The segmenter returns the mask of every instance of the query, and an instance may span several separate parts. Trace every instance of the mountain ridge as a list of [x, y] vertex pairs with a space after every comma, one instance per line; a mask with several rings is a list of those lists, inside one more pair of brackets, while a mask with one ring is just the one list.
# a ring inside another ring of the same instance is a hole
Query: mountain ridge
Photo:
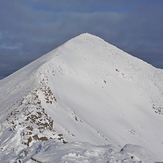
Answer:
[[[78, 141], [87, 142], [98, 145], [113, 144], [121, 149], [125, 144], [134, 144], [141, 145], [146, 148], [154, 159], [163, 159], [160, 149], [163, 149], [162, 144], [163, 141], [161, 137], [162, 133], [161, 128], [163, 109], [163, 88], [162, 83], [163, 75], [163, 71], [159, 70], [137, 58], [133, 57], [98, 37], [86, 33], [78, 36], [72, 39], [23, 68], [0, 82], [1, 130], [1, 137], [5, 137], [7, 133], [18, 139], [17, 144], [18, 149], [14, 149], [16, 152], [22, 150], [25, 146], [30, 147], [38, 141], [46, 141], [52, 139], [64, 143]], [[3, 151], [7, 150], [8, 145], [15, 144], [11, 137], [2, 142], [3, 147]]]

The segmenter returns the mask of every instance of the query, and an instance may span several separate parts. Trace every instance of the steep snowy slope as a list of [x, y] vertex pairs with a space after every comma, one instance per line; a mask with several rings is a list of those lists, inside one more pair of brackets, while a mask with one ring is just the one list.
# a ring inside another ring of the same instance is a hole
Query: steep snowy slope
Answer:
[[112, 144], [117, 148], [121, 149], [126, 144], [131, 144], [140, 145], [145, 148], [155, 161], [159, 161], [163, 160], [163, 115], [163, 71], [155, 68], [139, 59], [135, 58], [95, 36], [86, 33], [78, 36], [23, 68], [0, 82], [0, 121], [1, 127], [0, 131], [1, 136], [0, 140], [2, 152], [10, 155], [12, 150], [17, 154], [22, 150], [38, 141], [46, 141], [53, 138], [64, 143], [78, 141], [91, 143], [95, 145], [103, 145]]

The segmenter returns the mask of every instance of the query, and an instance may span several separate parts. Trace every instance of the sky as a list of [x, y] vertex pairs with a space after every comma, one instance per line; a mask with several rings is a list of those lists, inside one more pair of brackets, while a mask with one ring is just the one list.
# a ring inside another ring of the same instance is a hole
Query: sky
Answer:
[[72, 38], [78, 35], [86, 32], [100, 37], [112, 44], [134, 56], [140, 58], [158, 68], [163, 68], [163, 0], [88, 0], [0, 0], [0, 79], [2, 79], [50, 51]]

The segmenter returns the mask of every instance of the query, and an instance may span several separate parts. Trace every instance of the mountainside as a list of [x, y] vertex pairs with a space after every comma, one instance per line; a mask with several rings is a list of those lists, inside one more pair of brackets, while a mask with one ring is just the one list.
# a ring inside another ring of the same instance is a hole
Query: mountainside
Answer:
[[[63, 149], [61, 153], [67, 148], [78, 146], [82, 151], [86, 150], [92, 146], [94, 150], [93, 156], [92, 152], [88, 153], [87, 157], [96, 157], [96, 151], [105, 151], [108, 146], [104, 147], [104, 145], [112, 144], [114, 149], [123, 153], [125, 158], [129, 155], [124, 154], [122, 148], [127, 144], [133, 144], [141, 146], [147, 150], [149, 160], [143, 161], [163, 161], [163, 70], [157, 69], [141, 60], [134, 57], [111, 45], [100, 38], [86, 33], [78, 36], [70, 40], [56, 49], [50, 52], [6, 78], [0, 81], [0, 156], [2, 160], [9, 160], [14, 162], [15, 160], [32, 161], [42, 156], [44, 159], [44, 145], [49, 153], [48, 157], [52, 158], [53, 152], [49, 150], [57, 151], [55, 146], [60, 146], [60, 150]], [[71, 150], [70, 155], [64, 152], [65, 160], [69, 157], [77, 159], [78, 157]], [[94, 145], [81, 143], [81, 147], [73, 142], [87, 142]], [[54, 158], [53, 159], [44, 161], [55, 162], [62, 160]], [[134, 161], [139, 161], [140, 156], [135, 156]], [[39, 152], [32, 153], [31, 150], [37, 150], [39, 145]], [[97, 159], [93, 161], [93, 158], [90, 162], [101, 161]], [[123, 159], [118, 154], [116, 158]], [[106, 159], [109, 159], [110, 155], [108, 153]], [[141, 148], [138, 153], [143, 153]], [[79, 162], [85, 161], [80, 158]], [[85, 157], [80, 152], [80, 156]], [[47, 146], [52, 143], [52, 146]], [[75, 161], [70, 159], [70, 162]]]

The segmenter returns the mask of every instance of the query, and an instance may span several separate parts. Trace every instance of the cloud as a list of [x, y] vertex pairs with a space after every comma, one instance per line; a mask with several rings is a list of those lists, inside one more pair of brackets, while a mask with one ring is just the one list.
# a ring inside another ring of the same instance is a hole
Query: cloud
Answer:
[[155, 2], [151, 0], [147, 1], [140, 1], [130, 2], [126, 0], [116, 1], [112, 0], [110, 1], [101, 0], [103, 1], [94, 0], [96, 1], [86, 0], [81, 1], [71, 0], [70, 1], [64, 0], [57, 1], [51, 0], [31, 0], [27, 1], [15, 0], [7, 0], [9, 1], [2, 0], [0, 10], [0, 19], [1, 23], [0, 28], [0, 74], [1, 78], [6, 76], [28, 63], [55, 48], [61, 44], [75, 36], [84, 32], [88, 32], [96, 35], [126, 51], [137, 57], [141, 58], [158, 67], [163, 67], [163, 62], [159, 61], [163, 59], [163, 47], [162, 49], [163, 41], [163, 13], [162, 9], [163, 3], [159, 0]]

